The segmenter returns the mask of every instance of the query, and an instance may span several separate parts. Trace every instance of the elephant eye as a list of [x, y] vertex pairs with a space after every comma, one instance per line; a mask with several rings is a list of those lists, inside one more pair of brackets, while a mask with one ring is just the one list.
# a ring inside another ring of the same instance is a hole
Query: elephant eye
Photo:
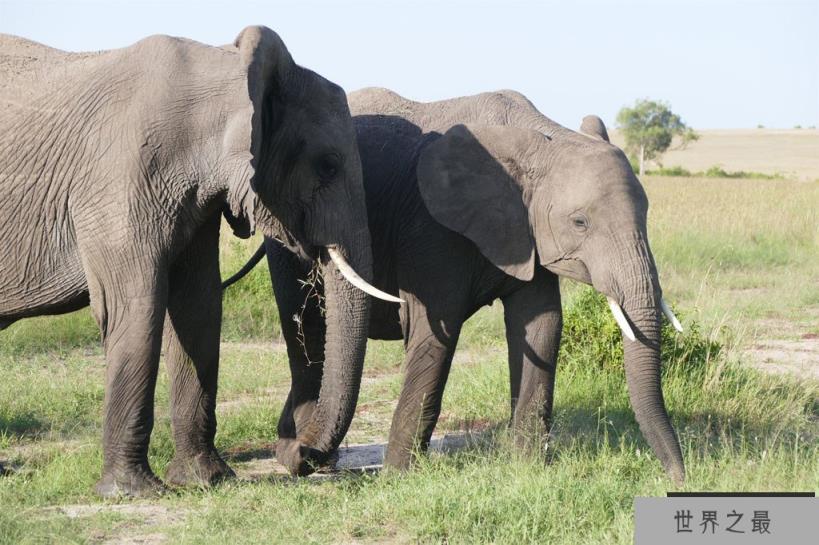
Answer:
[[571, 216], [571, 221], [575, 229], [579, 232], [584, 232], [588, 229], [589, 225], [588, 219], [585, 215], [581, 214], [575, 214]]
[[322, 183], [327, 183], [333, 180], [337, 175], [340, 169], [341, 163], [340, 157], [336, 153], [331, 153], [322, 156], [316, 161], [315, 168], [317, 174]]

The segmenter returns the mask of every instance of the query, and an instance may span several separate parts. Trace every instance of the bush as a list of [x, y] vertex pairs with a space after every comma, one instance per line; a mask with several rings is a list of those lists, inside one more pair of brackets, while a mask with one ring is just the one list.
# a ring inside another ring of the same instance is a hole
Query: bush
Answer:
[[691, 177], [692, 173], [686, 169], [680, 166], [674, 166], [668, 168], [660, 167], [659, 169], [655, 170], [648, 171], [647, 174], [652, 175], [662, 176], [679, 177]]
[[[604, 296], [590, 287], [583, 287], [575, 295], [569, 305], [564, 308], [564, 321], [560, 360], [563, 365], [597, 366], [597, 368], [622, 371], [624, 363], [621, 332], [611, 314]], [[718, 341], [709, 338], [702, 333], [699, 324], [693, 321], [686, 324], [684, 333], [678, 333], [664, 318], [661, 331], [662, 339], [662, 360], [665, 369], [682, 364], [688, 370], [703, 369], [707, 363], [720, 353], [722, 346]], [[678, 317], [682, 318], [679, 312], [674, 311]]]
[[782, 174], [768, 174], [756, 172], [740, 171], [729, 172], [724, 170], [720, 167], [715, 165], [711, 167], [703, 173], [698, 174], [703, 177], [716, 178], [735, 178], [758, 179], [782, 179]]
[[[279, 318], [272, 289], [266, 260], [264, 260], [240, 281], [229, 287], [223, 294], [223, 314], [222, 339], [236, 341], [249, 338], [267, 340], [280, 336]], [[258, 246], [260, 240], [244, 241], [236, 239], [222, 243], [220, 258], [223, 279], [227, 278], [243, 266]]]
[[635, 157], [629, 154], [628, 159], [632, 170], [635, 175], [639, 175], [639, 160]]
[[[718, 165], [713, 166], [705, 171], [696, 172], [692, 172], [678, 165], [666, 168], [660, 167], [659, 169], [646, 171], [648, 175], [675, 177], [695, 177], [718, 178], [730, 178], [761, 179], [770, 180], [783, 178], [782, 174], [767, 174], [758, 172], [744, 171], [726, 171]], [[632, 168], [636, 174], [635, 166], [632, 161]]]

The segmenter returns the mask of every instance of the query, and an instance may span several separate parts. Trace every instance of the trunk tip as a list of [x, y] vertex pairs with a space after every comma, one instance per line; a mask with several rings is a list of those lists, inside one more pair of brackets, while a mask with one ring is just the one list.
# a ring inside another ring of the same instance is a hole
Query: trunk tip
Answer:
[[276, 458], [288, 471], [291, 475], [298, 476], [307, 476], [313, 473], [326, 461], [327, 457], [326, 453], [312, 448], [297, 439], [290, 439], [280, 438], [276, 446]]
[[682, 487], [685, 482], [685, 470], [682, 465], [674, 464], [675, 465], [665, 470], [669, 477], [677, 487]]

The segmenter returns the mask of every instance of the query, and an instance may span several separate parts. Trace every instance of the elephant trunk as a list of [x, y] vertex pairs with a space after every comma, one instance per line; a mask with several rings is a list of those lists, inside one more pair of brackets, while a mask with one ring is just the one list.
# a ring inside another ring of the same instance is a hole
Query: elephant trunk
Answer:
[[654, 261], [643, 236], [637, 236], [625, 250], [628, 255], [620, 272], [622, 281], [619, 285], [625, 313], [633, 326], [635, 341], [623, 337], [625, 369], [630, 401], [641, 431], [668, 474], [677, 484], [682, 484], [686, 475], [680, 446], [665, 406], [661, 385], [661, 367], [660, 344], [661, 337], [660, 306], [661, 296]]
[[[291, 473], [304, 476], [312, 473], [317, 465], [324, 463], [332, 452], [337, 448], [345, 435], [353, 418], [357, 402], [362, 373], [369, 322], [369, 300], [366, 294], [346, 280], [325, 249], [321, 255], [322, 273], [325, 291], [325, 312], [326, 328], [323, 372], [318, 400], [306, 424], [297, 430], [297, 440], [288, 446], [283, 458]], [[365, 279], [372, 278], [372, 261], [369, 234], [365, 231], [357, 237], [356, 242], [344, 248], [336, 246], [335, 250], [346, 255], [348, 262]]]

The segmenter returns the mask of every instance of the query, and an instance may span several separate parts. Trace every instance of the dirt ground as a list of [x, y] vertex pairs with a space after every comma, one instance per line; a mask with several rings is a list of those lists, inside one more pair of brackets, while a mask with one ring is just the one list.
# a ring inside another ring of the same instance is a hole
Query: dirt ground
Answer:
[[805, 333], [802, 338], [795, 340], [764, 340], [755, 344], [744, 353], [748, 355], [748, 362], [754, 367], [766, 372], [777, 373], [789, 373], [799, 377], [819, 380], [819, 335], [812, 333]]
[[770, 332], [758, 336], [754, 341], [749, 343], [743, 352], [744, 361], [761, 371], [779, 374], [788, 373], [801, 378], [819, 380], [819, 308], [807, 308], [802, 320], [785, 320], [781, 319], [763, 320], [758, 324], [759, 330]]

